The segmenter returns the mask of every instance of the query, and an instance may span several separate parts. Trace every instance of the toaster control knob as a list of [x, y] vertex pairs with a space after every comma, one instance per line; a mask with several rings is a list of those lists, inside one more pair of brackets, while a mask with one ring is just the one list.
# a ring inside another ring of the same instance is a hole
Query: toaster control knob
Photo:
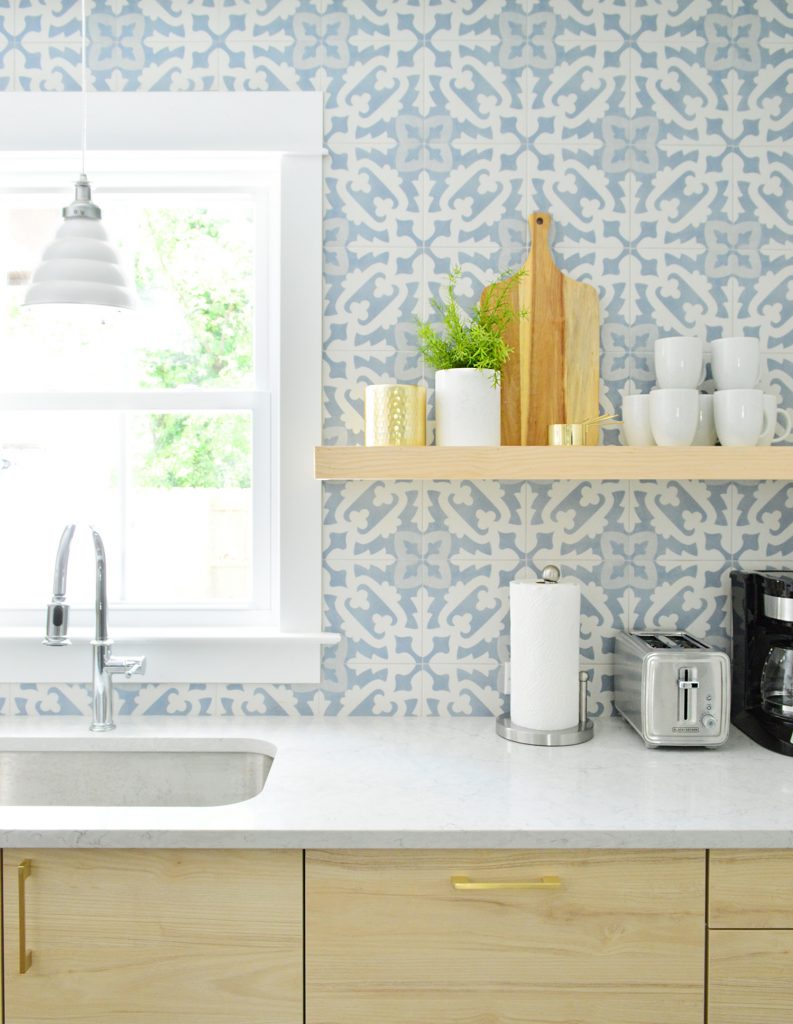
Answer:
[[711, 714], [704, 714], [701, 719], [701, 723], [704, 728], [710, 730], [714, 729], [717, 725], [717, 721], [715, 717]]

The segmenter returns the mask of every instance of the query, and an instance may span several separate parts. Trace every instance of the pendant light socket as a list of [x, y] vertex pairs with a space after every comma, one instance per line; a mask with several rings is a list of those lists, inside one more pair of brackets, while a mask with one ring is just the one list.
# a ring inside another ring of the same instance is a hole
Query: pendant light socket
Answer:
[[101, 220], [101, 210], [92, 200], [91, 187], [86, 175], [82, 173], [79, 179], [75, 184], [75, 197], [72, 203], [63, 208], [62, 214], [65, 219], [77, 217], [96, 220]]

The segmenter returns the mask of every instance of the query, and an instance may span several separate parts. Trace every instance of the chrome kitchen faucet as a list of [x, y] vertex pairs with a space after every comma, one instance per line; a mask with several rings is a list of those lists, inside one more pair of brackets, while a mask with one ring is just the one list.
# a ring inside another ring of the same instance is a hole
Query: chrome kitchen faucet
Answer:
[[[107, 614], [106, 554], [101, 535], [90, 526], [93, 539], [96, 571], [95, 622], [95, 637], [93, 641], [92, 706], [91, 731], [104, 732], [115, 728], [113, 717], [113, 675], [124, 674], [129, 678], [135, 675], [144, 675], [146, 668], [146, 659], [143, 655], [124, 658], [111, 656], [112, 640], [108, 638]], [[71, 523], [64, 528], [56, 556], [52, 600], [47, 609], [46, 636], [43, 643], [48, 646], [64, 646], [71, 643], [67, 636], [69, 607], [65, 600], [69, 553], [76, 525]]]

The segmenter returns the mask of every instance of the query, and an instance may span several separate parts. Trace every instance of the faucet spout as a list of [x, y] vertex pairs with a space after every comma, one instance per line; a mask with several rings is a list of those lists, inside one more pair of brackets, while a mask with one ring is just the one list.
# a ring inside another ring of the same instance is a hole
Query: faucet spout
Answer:
[[[124, 674], [128, 677], [145, 674], [146, 657], [117, 658], [111, 655], [113, 642], [108, 636], [107, 564], [104, 544], [98, 531], [91, 527], [95, 558], [95, 636], [92, 642], [93, 653], [92, 696], [92, 731], [108, 731], [115, 728], [113, 717], [113, 674]], [[66, 601], [66, 593], [69, 553], [76, 526], [69, 523], [63, 531], [56, 556], [52, 600], [47, 608], [46, 633], [43, 643], [48, 646], [68, 646], [68, 619], [69, 607]]]
[[76, 528], [76, 524], [68, 524], [63, 530], [57, 551], [54, 574], [52, 599], [47, 608], [46, 634], [43, 644], [50, 646], [64, 646], [70, 644], [68, 637], [68, 628], [69, 606], [66, 602], [66, 590], [68, 562], [72, 539]]
[[108, 640], [107, 609], [107, 589], [106, 556], [104, 545], [100, 535], [94, 528], [90, 527], [92, 535], [95, 553], [96, 581], [95, 612], [95, 642], [100, 643]]

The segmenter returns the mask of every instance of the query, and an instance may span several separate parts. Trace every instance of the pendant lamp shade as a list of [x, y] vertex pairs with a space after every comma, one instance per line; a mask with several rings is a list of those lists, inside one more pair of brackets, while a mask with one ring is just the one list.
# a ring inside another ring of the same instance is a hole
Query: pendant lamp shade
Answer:
[[80, 0], [81, 18], [81, 83], [82, 105], [81, 132], [81, 174], [75, 185], [75, 200], [63, 209], [63, 221], [53, 242], [45, 249], [41, 262], [33, 275], [23, 303], [25, 307], [67, 307], [72, 315], [81, 306], [90, 319], [108, 308], [122, 311], [136, 309], [136, 293], [127, 281], [118, 257], [101, 222], [101, 210], [92, 200], [90, 183], [85, 173], [85, 162], [87, 146], [87, 23], [86, 0]]
[[132, 310], [136, 308], [136, 295], [127, 280], [114, 247], [110, 243], [101, 220], [101, 212], [91, 199], [90, 185], [84, 174], [76, 184], [75, 201], [63, 210], [64, 221], [59, 228], [54, 239], [44, 251], [41, 262], [33, 275], [23, 305], [83, 305], [109, 307], [119, 310]]

